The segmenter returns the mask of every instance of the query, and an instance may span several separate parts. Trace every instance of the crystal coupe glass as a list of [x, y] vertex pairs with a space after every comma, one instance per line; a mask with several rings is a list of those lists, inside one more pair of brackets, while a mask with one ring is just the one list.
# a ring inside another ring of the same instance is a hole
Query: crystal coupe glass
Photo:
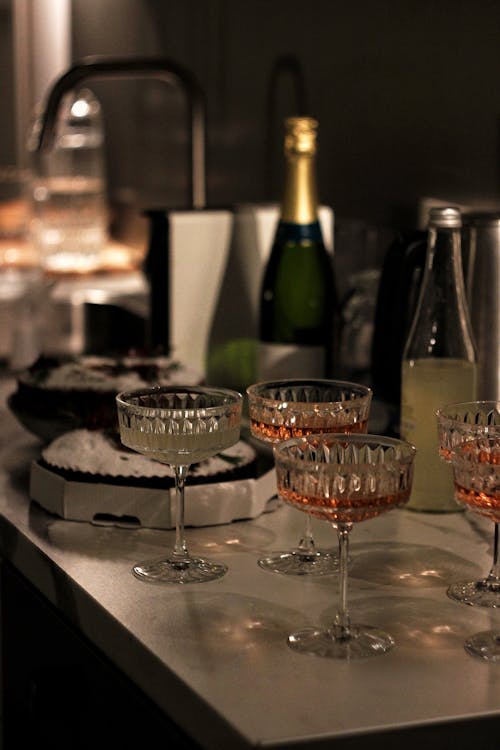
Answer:
[[[500, 401], [474, 401], [449, 404], [437, 411], [439, 451], [442, 458], [454, 466], [454, 457], [457, 456], [457, 461], [464, 461], [464, 445], [471, 445], [470, 441], [488, 438], [494, 441], [500, 446]], [[470, 581], [454, 583], [448, 589], [447, 593], [450, 598], [473, 606], [500, 607], [500, 580], [499, 535], [500, 509], [492, 510], [490, 506], [494, 501], [481, 503], [476, 499], [473, 503], [470, 495], [455, 488], [455, 498], [457, 502], [467, 508], [490, 518], [495, 522], [494, 534], [493, 564], [488, 576], [478, 581]]]
[[[474, 512], [485, 516], [493, 521], [496, 529], [493, 571], [484, 583], [485, 592], [481, 591], [481, 584], [473, 584], [473, 595], [478, 590], [488, 596], [485, 600], [469, 601], [465, 603], [478, 603], [484, 606], [496, 607], [500, 606], [500, 591], [498, 551], [498, 525], [500, 521], [500, 438], [483, 435], [469, 437], [456, 447], [451, 456], [456, 499]], [[491, 661], [500, 661], [500, 628], [478, 633], [468, 638], [465, 643], [465, 649], [470, 654]]]
[[416, 449], [410, 444], [400, 440], [373, 435], [354, 435], [324, 434], [289, 440], [274, 446], [278, 492], [284, 501], [314, 517], [328, 521], [337, 529], [340, 561], [339, 604], [334, 621], [328, 629], [309, 628], [290, 634], [287, 644], [296, 651], [343, 659], [362, 657], [385, 653], [395, 644], [390, 635], [371, 626], [351, 624], [347, 603], [347, 570], [349, 535], [354, 524], [372, 518], [407, 502], [410, 495]]
[[224, 564], [193, 557], [189, 554], [185, 538], [184, 525], [184, 488], [190, 465], [208, 458], [236, 443], [240, 435], [242, 396], [237, 392], [222, 388], [173, 386], [143, 389], [120, 393], [116, 398], [121, 441], [126, 446], [153, 459], [172, 466], [175, 476], [176, 514], [176, 532], [174, 549], [166, 558], [138, 563], [133, 568], [134, 575], [142, 580], [158, 583], [186, 583], [211, 581], [224, 575], [227, 569]]
[[[285, 379], [257, 383], [247, 388], [251, 432], [254, 437], [266, 443], [275, 444], [294, 437], [325, 433], [366, 433], [372, 395], [370, 387], [345, 381], [321, 379]], [[336, 555], [317, 548], [314, 541], [310, 516], [306, 516], [304, 531], [297, 547], [292, 550], [275, 552], [258, 561], [263, 570], [296, 575], [323, 575], [338, 571], [338, 560]]]

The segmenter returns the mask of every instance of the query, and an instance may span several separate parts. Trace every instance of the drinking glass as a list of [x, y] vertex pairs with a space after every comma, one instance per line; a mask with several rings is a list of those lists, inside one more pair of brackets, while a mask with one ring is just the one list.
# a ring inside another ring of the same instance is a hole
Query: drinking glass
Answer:
[[[497, 574], [495, 580], [491, 573], [484, 583], [488, 598], [484, 600], [466, 602], [485, 606], [496, 607], [500, 606], [500, 582], [498, 576], [498, 525], [500, 521], [500, 441], [498, 436], [492, 437], [483, 433], [478, 436], [468, 437], [456, 447], [451, 456], [456, 499], [474, 512], [491, 519], [495, 524], [496, 529], [493, 572]], [[465, 649], [470, 654], [491, 661], [500, 661], [500, 628], [494, 630], [477, 633], [468, 638], [465, 643]], [[480, 588], [481, 584], [474, 584], [475, 588]]]
[[353, 524], [372, 518], [407, 502], [410, 495], [416, 449], [408, 443], [392, 438], [373, 435], [356, 435], [324, 434], [292, 439], [274, 446], [278, 492], [284, 501], [314, 517], [329, 521], [338, 532], [340, 571], [338, 609], [334, 621], [327, 629], [307, 628], [291, 634], [288, 638], [288, 645], [297, 652], [312, 653], [326, 657], [348, 659], [385, 653], [393, 647], [394, 641], [390, 635], [372, 626], [351, 624], [347, 603], [347, 568], [349, 537]]
[[[500, 401], [474, 401], [449, 404], [437, 411], [439, 451], [442, 459], [453, 464], [455, 455], [462, 456], [464, 448], [471, 441], [487, 438], [494, 440], [500, 447]], [[449, 598], [471, 605], [489, 607], [500, 607], [500, 580], [499, 535], [500, 512], [492, 511], [487, 502], [482, 503], [478, 500], [472, 501], [471, 496], [460, 491], [455, 486], [455, 500], [463, 506], [488, 517], [495, 522], [494, 533], [493, 565], [488, 575], [479, 581], [459, 582], [451, 585], [447, 591]]]
[[[256, 383], [247, 388], [251, 432], [254, 437], [266, 443], [275, 444], [294, 437], [325, 433], [366, 433], [372, 395], [371, 389], [366, 386], [339, 380], [313, 379], [286, 379]], [[265, 570], [291, 575], [322, 575], [334, 573], [338, 568], [338, 558], [334, 553], [317, 549], [313, 537], [311, 519], [309, 515], [305, 519], [304, 532], [296, 548], [288, 551], [279, 551], [259, 560], [258, 564]]]
[[27, 192], [29, 177], [28, 172], [15, 166], [0, 166], [0, 302], [12, 302], [21, 299], [39, 277], [39, 267], [37, 254], [29, 238], [30, 213]]
[[157, 583], [186, 583], [211, 581], [220, 577], [228, 570], [224, 564], [190, 556], [188, 551], [184, 529], [184, 488], [190, 465], [208, 458], [236, 443], [240, 435], [242, 396], [237, 392], [222, 388], [169, 386], [143, 389], [120, 393], [116, 398], [121, 440], [124, 445], [151, 458], [172, 466], [175, 476], [176, 516], [175, 544], [172, 552], [166, 557], [156, 560], [142, 562], [135, 565], [132, 572], [141, 580]]

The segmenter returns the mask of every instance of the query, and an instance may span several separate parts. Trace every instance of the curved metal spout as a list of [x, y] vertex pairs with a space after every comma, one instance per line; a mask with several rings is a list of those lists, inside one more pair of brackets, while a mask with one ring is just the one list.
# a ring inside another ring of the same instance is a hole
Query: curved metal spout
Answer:
[[181, 86], [187, 96], [189, 109], [191, 145], [190, 158], [190, 171], [192, 204], [192, 208], [204, 208], [206, 204], [205, 152], [206, 148], [206, 111], [204, 93], [192, 73], [177, 63], [165, 58], [120, 58], [93, 56], [79, 60], [55, 82], [49, 94], [42, 118], [37, 150], [50, 149], [55, 136], [55, 123], [62, 96], [83, 82], [93, 78], [134, 78], [141, 77], [154, 78]]

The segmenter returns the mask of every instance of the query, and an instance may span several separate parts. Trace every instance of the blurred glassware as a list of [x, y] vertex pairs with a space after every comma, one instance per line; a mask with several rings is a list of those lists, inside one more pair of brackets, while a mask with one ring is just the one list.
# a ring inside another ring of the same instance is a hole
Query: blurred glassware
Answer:
[[343, 372], [347, 378], [361, 382], [368, 382], [370, 378], [372, 343], [374, 328], [375, 311], [380, 273], [379, 269], [372, 269], [368, 268], [352, 275], [349, 281], [350, 290], [342, 303], [341, 318], [340, 360]]
[[[37, 252], [30, 240], [28, 231], [30, 214], [27, 188], [29, 179], [28, 172], [14, 165], [0, 166], [0, 359], [10, 364], [19, 360], [16, 351], [22, 355], [23, 364], [37, 354], [38, 349], [36, 328], [30, 315], [25, 315], [27, 304], [34, 304], [33, 288], [40, 286], [40, 271]], [[23, 335], [27, 330], [28, 338]], [[28, 319], [28, 326], [23, 325]]]
[[376, 226], [361, 218], [357, 219], [337, 216], [335, 221], [334, 238], [337, 278], [340, 298], [345, 299], [352, 287], [352, 279], [359, 273], [368, 270], [380, 269], [382, 267], [387, 248], [395, 238], [395, 231], [392, 227]]
[[101, 257], [108, 239], [108, 216], [103, 128], [100, 103], [89, 89], [68, 92], [61, 102], [55, 127], [55, 138], [51, 148], [47, 150], [37, 150], [41, 123], [41, 116], [36, 116], [28, 142], [32, 170], [31, 199], [33, 212], [31, 230], [33, 241], [39, 252], [41, 265], [47, 271], [57, 273], [88, 273], [97, 270], [101, 264]]
[[13, 300], [17, 298], [24, 292], [27, 283], [38, 269], [38, 259], [37, 254], [28, 236], [29, 214], [29, 204], [27, 198], [28, 172], [15, 166], [1, 166], [0, 171], [0, 300]]

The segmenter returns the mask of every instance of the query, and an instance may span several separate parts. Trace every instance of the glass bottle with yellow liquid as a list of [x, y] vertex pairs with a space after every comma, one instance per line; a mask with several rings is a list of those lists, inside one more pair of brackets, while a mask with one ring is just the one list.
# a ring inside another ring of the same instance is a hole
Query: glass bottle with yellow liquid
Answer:
[[415, 314], [403, 354], [402, 370], [401, 422], [400, 429], [401, 437], [415, 445], [417, 452], [412, 492], [408, 508], [421, 511], [446, 512], [461, 510], [453, 496], [453, 484], [450, 466], [439, 458], [435, 411], [447, 403], [474, 400], [476, 388], [476, 355], [464, 286], [461, 251], [461, 213], [456, 207], [431, 208], [429, 216], [427, 254], [424, 275]]

